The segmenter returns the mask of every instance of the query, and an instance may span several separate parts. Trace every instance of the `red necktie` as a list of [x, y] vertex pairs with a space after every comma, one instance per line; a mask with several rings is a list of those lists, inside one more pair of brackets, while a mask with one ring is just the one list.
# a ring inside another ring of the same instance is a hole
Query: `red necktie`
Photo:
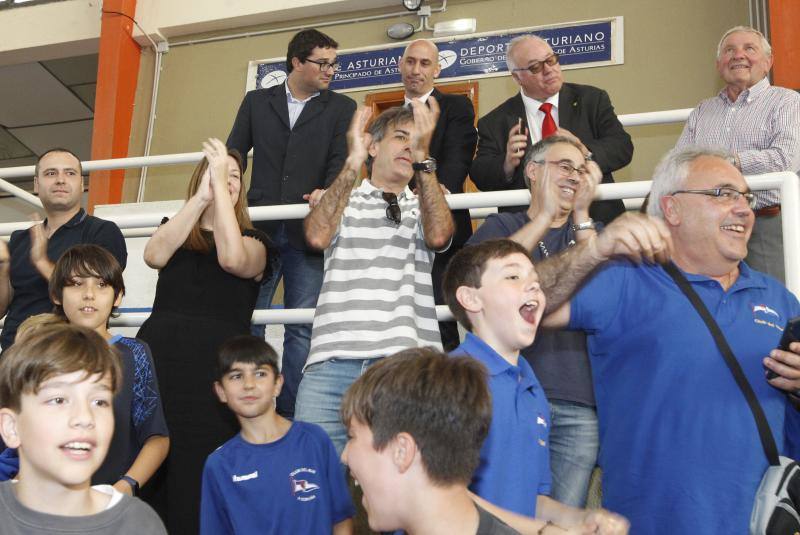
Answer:
[[557, 129], [557, 126], [551, 114], [552, 107], [554, 106], [550, 103], [543, 103], [538, 109], [544, 113], [544, 118], [542, 124], [542, 139], [546, 138], [556, 133]]

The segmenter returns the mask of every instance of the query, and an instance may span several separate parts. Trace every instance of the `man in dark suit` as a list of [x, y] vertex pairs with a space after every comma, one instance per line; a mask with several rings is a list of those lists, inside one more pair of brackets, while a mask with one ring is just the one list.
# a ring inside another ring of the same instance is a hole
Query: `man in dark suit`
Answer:
[[[438, 47], [430, 40], [420, 39], [408, 45], [401, 60], [400, 70], [405, 91], [405, 102], [407, 106], [413, 98], [425, 102], [431, 96], [438, 101], [440, 113], [430, 146], [430, 154], [437, 162], [437, 175], [440, 183], [452, 193], [462, 193], [477, 142], [477, 134], [474, 126], [475, 112], [471, 102], [466, 96], [442, 93], [434, 87], [434, 81], [439, 75]], [[462, 247], [472, 234], [471, 222], [468, 210], [451, 211], [456, 227], [450, 248], [446, 252], [436, 254], [432, 270], [432, 279], [436, 304], [444, 304], [441, 286], [444, 271], [451, 256]], [[456, 321], [439, 323], [443, 346], [446, 351], [455, 349], [460, 343]]]
[[[293, 204], [307, 200], [313, 206], [320, 198], [326, 186], [332, 182], [340, 172], [347, 154], [346, 133], [356, 106], [351, 98], [327, 90], [337, 68], [337, 42], [319, 31], [311, 29], [298, 32], [289, 43], [286, 63], [288, 74], [284, 84], [248, 92], [242, 103], [227, 142], [228, 147], [238, 149], [244, 156], [253, 147], [254, 159], [248, 201], [250, 206]], [[257, 226], [268, 233], [280, 255], [270, 255], [269, 266], [271, 273], [263, 282], [257, 305], [258, 309], [270, 307], [280, 277], [284, 279], [284, 304], [286, 308], [313, 308], [316, 304], [323, 277], [323, 256], [306, 247], [301, 220], [259, 222]], [[311, 325], [289, 325], [285, 326], [282, 368], [285, 382], [278, 403], [278, 411], [285, 416], [293, 417], [296, 392], [309, 349]], [[264, 326], [254, 327], [253, 333], [264, 337]]]
[[[479, 138], [478, 151], [470, 170], [470, 177], [481, 190], [527, 189], [521, 162], [528, 146], [549, 135], [556, 134], [571, 138], [580, 144], [585, 155], [596, 162], [603, 173], [603, 183], [613, 183], [612, 172], [626, 166], [632, 160], [633, 144], [617, 118], [607, 93], [595, 87], [564, 82], [557, 56], [546, 42], [537, 36], [527, 35], [512, 39], [507, 50], [507, 63], [512, 76], [521, 88], [520, 94], [509, 99], [478, 121]], [[593, 202], [591, 212], [592, 218], [607, 223], [625, 210], [621, 200]], [[510, 208], [514, 211], [527, 209], [522, 206]]]

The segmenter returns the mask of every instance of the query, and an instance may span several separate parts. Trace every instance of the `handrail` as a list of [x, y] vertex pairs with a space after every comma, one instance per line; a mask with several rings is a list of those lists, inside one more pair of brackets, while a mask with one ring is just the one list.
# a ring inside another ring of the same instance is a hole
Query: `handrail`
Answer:
[[[783, 223], [784, 255], [786, 270], [786, 287], [800, 296], [800, 182], [795, 174], [790, 171], [745, 177], [752, 191], [781, 188]], [[447, 199], [451, 208], [458, 209], [494, 206], [526, 205], [531, 198], [527, 190], [512, 191], [488, 192], [448, 195]], [[313, 309], [275, 309], [254, 311], [253, 322], [257, 324], [306, 323], [313, 319]], [[650, 191], [651, 181], [638, 181], [616, 184], [601, 184], [597, 190], [596, 199], [641, 198]], [[304, 216], [308, 211], [307, 205], [286, 205], [250, 208], [253, 220], [282, 219], [296, 219]], [[136, 224], [149, 225], [165, 214], [120, 216], [111, 218], [128, 229]], [[111, 319], [111, 325], [132, 327], [141, 325], [148, 316], [148, 312], [130, 312]], [[437, 319], [444, 320], [453, 318], [446, 306], [437, 306]], [[20, 223], [1, 225], [0, 230], [10, 225], [19, 225]], [[30, 221], [23, 224], [30, 225]]]
[[[82, 162], [83, 171], [110, 170], [185, 164], [193, 164], [199, 162], [203, 155], [202, 152], [190, 152], [162, 155], [120, 158], [114, 159], [95, 160]], [[618, 115], [620, 122], [625, 126], [634, 126], [664, 124], [683, 122], [688, 118], [691, 108]], [[0, 168], [0, 189], [16, 195], [16, 192], [7, 189], [8, 183], [4, 180], [9, 178], [30, 177], [34, 176], [34, 165], [22, 166]]]

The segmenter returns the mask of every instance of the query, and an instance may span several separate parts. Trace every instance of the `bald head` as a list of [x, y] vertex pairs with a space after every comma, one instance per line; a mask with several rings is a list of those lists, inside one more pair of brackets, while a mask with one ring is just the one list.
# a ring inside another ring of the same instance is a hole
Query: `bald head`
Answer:
[[433, 90], [434, 80], [439, 76], [440, 70], [438, 59], [438, 47], [432, 42], [425, 39], [418, 39], [409, 44], [405, 50], [400, 63], [400, 71], [407, 98], [417, 98]]

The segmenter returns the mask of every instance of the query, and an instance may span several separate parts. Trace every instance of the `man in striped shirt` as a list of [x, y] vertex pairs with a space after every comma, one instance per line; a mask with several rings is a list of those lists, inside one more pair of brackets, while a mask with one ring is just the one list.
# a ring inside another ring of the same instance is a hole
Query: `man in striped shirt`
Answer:
[[[800, 94], [789, 89], [772, 86], [767, 76], [773, 62], [770, 44], [760, 32], [750, 27], [738, 26], [726, 31], [718, 45], [717, 68], [726, 85], [718, 95], [702, 102], [692, 112], [678, 141], [677, 146], [694, 145], [721, 146], [733, 153], [736, 166], [746, 175], [785, 171], [798, 172], [800, 168]], [[784, 267], [779, 190], [757, 192], [756, 217], [746, 262], [752, 267], [784, 282]]]
[[[454, 227], [452, 217], [435, 173], [435, 162], [427, 152], [440, 109], [436, 100], [430, 97], [427, 104], [415, 100], [409, 108], [392, 108], [379, 115], [364, 133], [371, 112], [367, 109], [359, 110], [354, 117], [348, 135], [349, 154], [342, 171], [304, 220], [306, 240], [310, 246], [325, 251], [324, 279], [314, 318], [310, 351], [297, 399], [296, 419], [319, 424], [327, 431], [340, 454], [347, 439], [339, 414], [342, 396], [351, 383], [375, 361], [404, 349], [422, 346], [441, 348], [430, 273], [434, 254], [449, 247]], [[366, 160], [370, 177], [357, 184], [358, 174]], [[407, 187], [413, 176], [416, 180], [417, 194]]]

